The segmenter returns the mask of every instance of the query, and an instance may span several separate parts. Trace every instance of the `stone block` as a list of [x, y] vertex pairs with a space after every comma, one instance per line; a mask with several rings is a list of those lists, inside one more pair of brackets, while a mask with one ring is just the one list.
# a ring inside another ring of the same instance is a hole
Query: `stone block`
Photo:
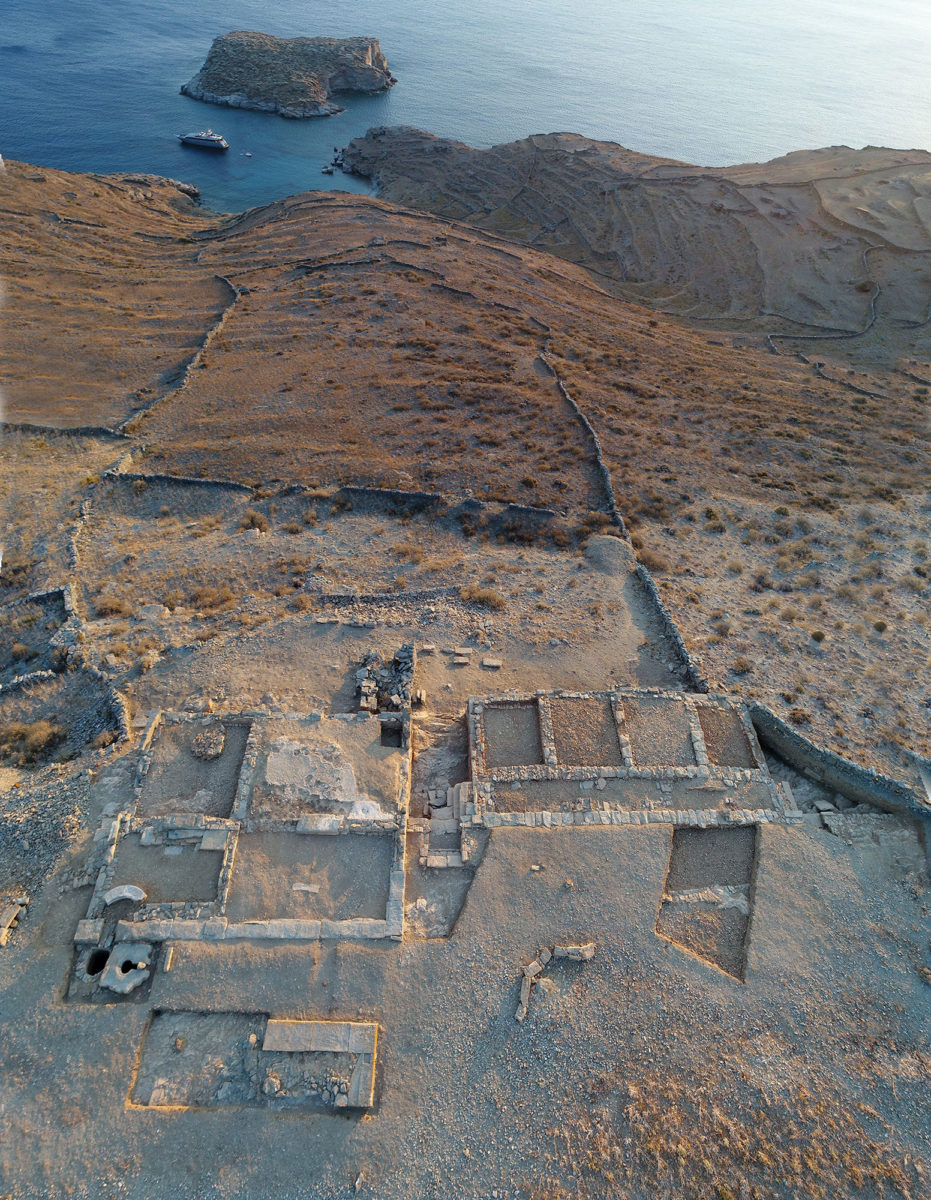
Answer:
[[337, 815], [323, 814], [304, 814], [297, 820], [296, 833], [325, 834], [338, 834], [343, 826], [343, 818]]
[[206, 851], [221, 851], [225, 850], [227, 844], [228, 832], [223, 829], [209, 829], [202, 834], [199, 849]]
[[589, 961], [594, 957], [596, 945], [592, 942], [575, 945], [557, 945], [553, 947], [553, 957], [557, 959], [563, 958], [580, 962]]
[[142, 904], [146, 898], [146, 894], [141, 888], [131, 884], [125, 884], [112, 888], [103, 895], [103, 904], [107, 906], [124, 900]]
[[103, 935], [105, 922], [102, 918], [94, 920], [85, 919], [78, 922], [73, 939], [76, 944], [97, 944]]

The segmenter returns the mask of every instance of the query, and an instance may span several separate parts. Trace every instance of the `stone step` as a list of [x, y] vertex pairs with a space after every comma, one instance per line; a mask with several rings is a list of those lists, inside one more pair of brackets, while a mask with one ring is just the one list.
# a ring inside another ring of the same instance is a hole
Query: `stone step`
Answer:
[[441, 851], [428, 854], [426, 864], [428, 868], [442, 869], [452, 867], [461, 867], [463, 863], [461, 852], [457, 851]]
[[469, 780], [452, 786], [447, 789], [447, 802], [450, 806], [456, 820], [461, 820], [463, 804], [471, 799], [472, 795], [472, 786]]

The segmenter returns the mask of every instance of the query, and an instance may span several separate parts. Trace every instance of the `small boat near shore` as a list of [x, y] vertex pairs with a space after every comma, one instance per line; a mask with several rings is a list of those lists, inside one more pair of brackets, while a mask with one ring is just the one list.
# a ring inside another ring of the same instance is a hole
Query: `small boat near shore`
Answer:
[[218, 151], [225, 151], [229, 150], [229, 144], [221, 134], [215, 132], [208, 128], [203, 131], [177, 135], [182, 144], [194, 147]]

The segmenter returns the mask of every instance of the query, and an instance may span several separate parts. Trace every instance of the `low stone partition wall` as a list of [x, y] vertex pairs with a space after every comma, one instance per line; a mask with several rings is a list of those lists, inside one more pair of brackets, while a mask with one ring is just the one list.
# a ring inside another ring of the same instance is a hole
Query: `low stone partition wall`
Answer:
[[474, 825], [489, 829], [518, 826], [539, 828], [617, 826], [621, 825], [638, 826], [661, 824], [698, 829], [764, 824], [791, 824], [803, 821], [803, 814], [797, 810], [779, 809], [691, 809], [658, 808], [654, 809], [624, 810], [615, 809], [578, 812], [544, 811], [509, 812], [485, 812], [472, 818]]
[[[384, 940], [390, 936], [387, 921], [371, 918], [352, 918], [344, 920], [310, 919], [281, 919], [253, 920], [237, 923], [229, 922], [225, 917], [215, 916], [204, 919], [152, 919], [144, 921], [119, 921], [116, 928], [116, 941], [185, 941], [282, 940], [305, 941], [332, 940]], [[88, 927], [82, 925], [80, 932], [84, 934]]]
[[691, 655], [671, 614], [666, 606], [650, 573], [642, 564], [638, 564], [636, 572], [657, 612], [665, 634], [673, 643], [683, 663], [687, 682], [696, 692], [709, 693], [709, 684], [702, 672], [699, 660]]
[[855, 802], [865, 802], [889, 812], [931, 818], [931, 806], [919, 796], [917, 792], [903, 783], [881, 774], [873, 769], [860, 766], [831, 751], [818, 746], [784, 721], [764, 705], [755, 702], [748, 705], [748, 713], [761, 744], [770, 749], [803, 774], [829, 787]]
[[114, 440], [129, 441], [133, 440], [130, 436], [116, 429], [104, 426], [88, 425], [63, 427], [49, 426], [26, 422], [19, 422], [3, 421], [0, 425], [5, 431], [56, 437], [83, 436], [104, 438]]
[[113, 470], [105, 473], [103, 478], [125, 481], [138, 481], [146, 483], [159, 483], [171, 486], [192, 487], [232, 491], [245, 495], [253, 495], [254, 490], [250, 486], [230, 480], [207, 478], [176, 476], [164, 473], [124, 472]]

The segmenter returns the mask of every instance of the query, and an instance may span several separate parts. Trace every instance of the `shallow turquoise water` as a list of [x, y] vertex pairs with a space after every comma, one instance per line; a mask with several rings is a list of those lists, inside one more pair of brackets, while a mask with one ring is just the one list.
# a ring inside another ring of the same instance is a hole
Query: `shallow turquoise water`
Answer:
[[[82, 171], [132, 170], [165, 174], [197, 183], [208, 205], [231, 211], [315, 186], [365, 190], [364, 182], [319, 173], [333, 149], [374, 124], [411, 124], [478, 146], [534, 134], [565, 129], [622, 143], [635, 149], [711, 165], [766, 158], [794, 149], [841, 143], [931, 147], [931, 91], [926, 80], [931, 48], [931, 8], [925, 0], [806, 0], [668, 0], [662, 5], [631, 0], [536, 0], [507, 4], [473, 0], [467, 5], [370, 0], [227, 0], [204, 13], [176, 0], [109, 0], [1, 0], [0, 5], [0, 152], [6, 157]], [[378, 36], [399, 84], [383, 96], [346, 98], [344, 115], [301, 122], [204, 105], [181, 96], [177, 90], [200, 66], [214, 36], [238, 27], [285, 35]], [[210, 124], [232, 143], [229, 155], [213, 157], [179, 146], [176, 133]]]

